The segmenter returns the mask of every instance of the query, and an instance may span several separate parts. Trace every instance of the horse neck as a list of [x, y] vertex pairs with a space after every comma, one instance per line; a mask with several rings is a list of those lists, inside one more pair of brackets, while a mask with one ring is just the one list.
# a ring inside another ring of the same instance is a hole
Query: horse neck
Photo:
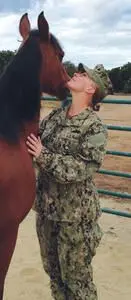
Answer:
[[24, 124], [23, 129], [24, 127], [23, 133], [22, 135], [25, 141], [26, 141], [27, 137], [32, 133], [37, 137], [39, 132], [39, 115], [38, 113], [32, 121], [29, 121], [25, 123]]
[[[39, 120], [40, 106], [40, 97], [39, 86], [37, 90], [33, 89], [33, 84], [28, 87], [21, 97], [20, 107], [19, 109], [19, 105], [17, 108], [17, 95], [18, 93], [18, 98], [20, 93], [19, 87], [15, 86], [13, 90], [14, 80], [12, 75], [11, 81], [12, 79], [12, 82], [10, 82], [10, 77], [7, 82], [4, 82], [7, 84], [1, 84], [4, 83], [0, 81], [0, 102], [1, 106], [0, 117], [0, 136], [3, 138], [8, 142], [13, 141], [13, 143], [18, 142], [19, 137], [24, 136], [24, 140], [31, 132], [35, 134], [36, 136], [38, 133]], [[21, 116], [21, 112], [23, 115], [23, 121], [21, 117]], [[30, 103], [29, 101], [30, 98]], [[25, 117], [24, 115], [25, 112]]]

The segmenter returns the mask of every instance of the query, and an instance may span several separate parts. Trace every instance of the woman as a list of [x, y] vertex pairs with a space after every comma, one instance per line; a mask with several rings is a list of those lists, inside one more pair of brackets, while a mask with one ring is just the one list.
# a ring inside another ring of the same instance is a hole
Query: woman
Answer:
[[72, 104], [65, 109], [61, 108], [55, 110], [41, 122], [40, 129], [40, 138], [37, 139], [33, 134], [28, 139], [27, 144], [29, 153], [35, 157], [37, 165], [39, 169], [36, 206], [37, 216], [37, 232], [39, 240], [43, 265], [50, 278], [52, 294], [53, 298], [59, 300], [97, 300], [97, 292], [93, 280], [91, 262], [101, 238], [101, 231], [98, 223], [98, 219], [101, 213], [97, 191], [93, 179], [95, 174], [101, 166], [104, 157], [107, 138], [107, 130], [97, 115], [94, 111], [99, 109], [101, 101], [105, 95], [105, 91], [107, 87], [106, 77], [95, 69], [94, 71], [88, 69], [80, 63], [79, 68], [79, 73], [74, 74], [73, 78], [68, 83], [68, 87], [72, 95]]

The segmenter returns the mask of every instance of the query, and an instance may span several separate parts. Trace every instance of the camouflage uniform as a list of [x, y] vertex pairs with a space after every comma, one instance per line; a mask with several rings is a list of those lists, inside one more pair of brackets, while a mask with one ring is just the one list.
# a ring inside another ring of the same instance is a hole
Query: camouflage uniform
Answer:
[[40, 129], [40, 134], [43, 145], [43, 150], [36, 162], [39, 167], [39, 172], [37, 186], [37, 197], [35, 207], [37, 214], [37, 230], [40, 246], [42, 259], [44, 268], [50, 277], [51, 286], [53, 298], [57, 300], [97, 300], [97, 293], [93, 281], [91, 262], [101, 238], [101, 231], [97, 222], [101, 213], [97, 191], [93, 179], [96, 172], [100, 167], [105, 153], [105, 147], [107, 139], [107, 130], [95, 112], [91, 109], [87, 109], [72, 118], [66, 118], [67, 108], [54, 110], [46, 119], [41, 122]]

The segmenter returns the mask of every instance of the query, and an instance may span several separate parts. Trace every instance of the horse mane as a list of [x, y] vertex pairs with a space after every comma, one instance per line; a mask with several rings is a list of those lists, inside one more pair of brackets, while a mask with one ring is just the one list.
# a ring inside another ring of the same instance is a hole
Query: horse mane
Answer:
[[[29, 37], [23, 46], [19, 50], [8, 65], [3, 73], [0, 78], [0, 137], [8, 142], [15, 143], [19, 141], [20, 131], [22, 133], [25, 122], [33, 121], [36, 116], [40, 111], [40, 79], [39, 77], [42, 58], [38, 41], [39, 31], [37, 30], [32, 30]], [[51, 42], [54, 47], [61, 47], [57, 39], [51, 34]]]

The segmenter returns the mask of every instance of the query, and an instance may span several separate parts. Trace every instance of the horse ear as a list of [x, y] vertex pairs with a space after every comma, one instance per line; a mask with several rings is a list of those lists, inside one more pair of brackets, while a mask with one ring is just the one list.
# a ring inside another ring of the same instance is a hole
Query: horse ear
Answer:
[[30, 22], [28, 18], [28, 14], [27, 13], [23, 15], [20, 20], [19, 27], [19, 31], [21, 35], [23, 38], [23, 40], [27, 40], [26, 39], [29, 35], [31, 29], [30, 24]]
[[46, 41], [50, 40], [49, 39], [49, 26], [47, 21], [44, 16], [44, 14], [42, 11], [38, 17], [38, 27], [40, 35], [41, 40]]

